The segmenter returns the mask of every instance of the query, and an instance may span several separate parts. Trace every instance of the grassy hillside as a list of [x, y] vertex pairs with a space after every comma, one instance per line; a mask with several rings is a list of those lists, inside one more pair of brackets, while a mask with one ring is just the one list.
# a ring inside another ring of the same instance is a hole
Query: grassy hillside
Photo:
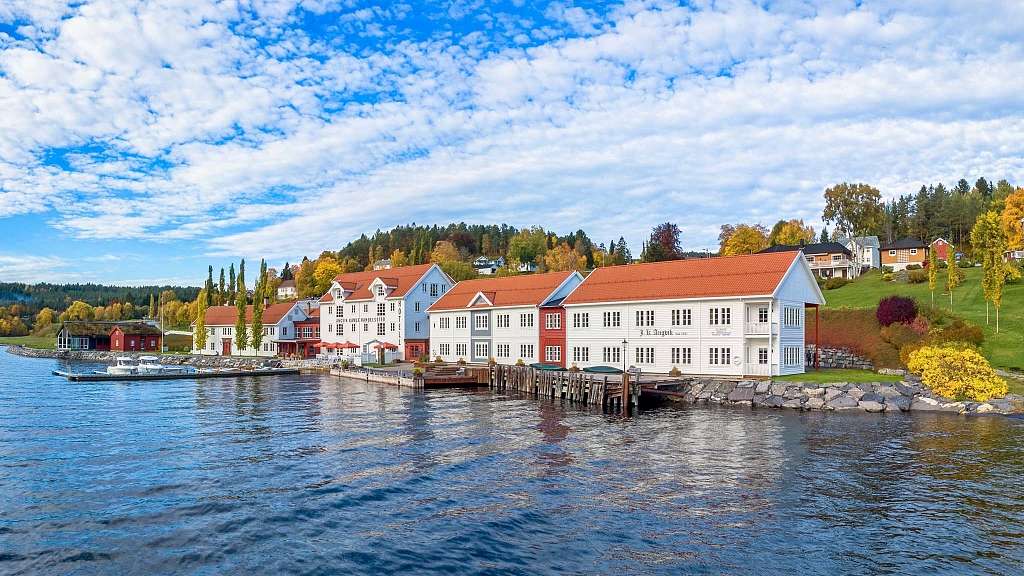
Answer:
[[[982, 351], [996, 367], [1024, 369], [1024, 282], [1005, 285], [1002, 309], [1000, 316], [1000, 334], [995, 333], [994, 310], [990, 309], [990, 324], [986, 326], [986, 306], [982, 295], [981, 282], [982, 272], [980, 268], [966, 269], [966, 281], [955, 291], [953, 313], [984, 328], [986, 338]], [[930, 305], [931, 299], [928, 284], [899, 284], [882, 281], [879, 273], [872, 272], [841, 288], [824, 292], [828, 307], [867, 308], [874, 307], [882, 297], [894, 294], [915, 297], [922, 306]], [[935, 293], [935, 305], [949, 310], [949, 295], [943, 292], [945, 270], [940, 270], [939, 284]]]

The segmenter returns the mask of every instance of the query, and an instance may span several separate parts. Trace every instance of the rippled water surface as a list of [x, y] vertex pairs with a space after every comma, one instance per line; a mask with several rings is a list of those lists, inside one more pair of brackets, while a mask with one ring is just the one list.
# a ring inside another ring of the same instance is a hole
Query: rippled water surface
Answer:
[[226, 574], [326, 573], [521, 574], [908, 574], [1023, 573], [1024, 558], [1024, 421], [999, 417], [833, 414], [715, 408], [658, 408], [629, 419], [543, 401], [464, 391], [418, 393], [393, 387], [312, 376], [225, 380], [73, 384], [49, 375], [58, 363], [0, 354], [0, 574]]

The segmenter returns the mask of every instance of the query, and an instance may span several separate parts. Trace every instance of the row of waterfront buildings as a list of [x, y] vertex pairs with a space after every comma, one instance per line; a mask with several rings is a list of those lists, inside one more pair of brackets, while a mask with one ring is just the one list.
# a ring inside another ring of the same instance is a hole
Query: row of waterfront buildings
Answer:
[[431, 264], [340, 274], [321, 298], [269, 305], [263, 314], [264, 338], [259, 348], [237, 349], [233, 333], [237, 312], [234, 307], [210, 307], [205, 316], [206, 344], [198, 354], [317, 357], [360, 364], [439, 358], [447, 362], [519, 364], [542, 364], [564, 368], [635, 367], [648, 372], [743, 376], [771, 376], [805, 371], [805, 316], [825, 303], [810, 263], [800, 251], [602, 267], [584, 276], [577, 272], [557, 272], [501, 277], [491, 276], [455, 283], [437, 265]]

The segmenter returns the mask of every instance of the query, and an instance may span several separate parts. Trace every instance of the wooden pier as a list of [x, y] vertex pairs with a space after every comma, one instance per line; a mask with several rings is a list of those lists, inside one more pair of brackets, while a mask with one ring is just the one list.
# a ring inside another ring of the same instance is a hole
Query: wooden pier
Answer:
[[600, 406], [605, 409], [627, 412], [638, 405], [641, 391], [639, 385], [632, 383], [628, 373], [611, 375], [580, 372], [539, 370], [530, 367], [495, 365], [490, 368], [490, 388], [498, 392], [522, 393], [535, 397], [553, 399], [563, 399], [570, 402], [595, 406]]
[[177, 380], [190, 379], [205, 379], [273, 376], [299, 374], [300, 370], [296, 368], [270, 368], [268, 369], [212, 371], [144, 374], [126, 374], [120, 375], [97, 373], [74, 373], [62, 371], [53, 371], [52, 373], [73, 382], [108, 382]]

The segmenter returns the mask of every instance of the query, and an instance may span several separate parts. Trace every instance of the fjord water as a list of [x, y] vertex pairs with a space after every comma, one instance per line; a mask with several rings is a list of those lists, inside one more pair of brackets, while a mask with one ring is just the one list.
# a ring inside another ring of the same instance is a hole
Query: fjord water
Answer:
[[1024, 555], [1024, 421], [1001, 417], [835, 414], [702, 407], [653, 409], [629, 419], [551, 402], [466, 391], [419, 392], [316, 375], [259, 379], [73, 384], [49, 375], [59, 363], [0, 354], [0, 574], [279, 574], [642, 574], [912, 574], [1021, 573]]

